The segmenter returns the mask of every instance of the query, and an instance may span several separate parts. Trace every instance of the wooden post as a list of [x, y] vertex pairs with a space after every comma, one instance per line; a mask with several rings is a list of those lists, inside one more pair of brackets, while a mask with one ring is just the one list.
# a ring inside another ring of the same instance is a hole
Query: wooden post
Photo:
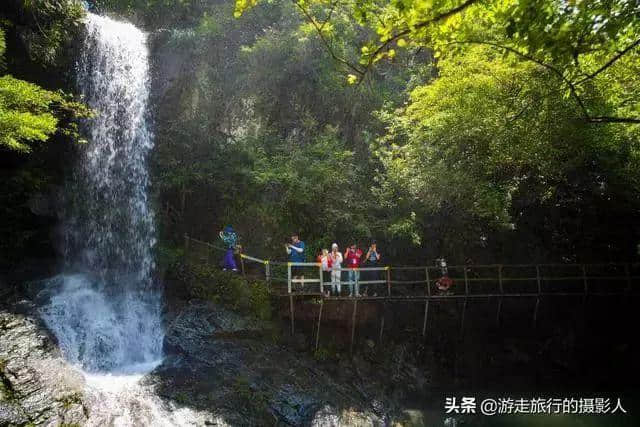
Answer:
[[426, 331], [428, 314], [429, 302], [431, 300], [427, 299], [425, 303], [424, 319], [423, 321], [422, 336], [425, 337], [426, 335]]
[[238, 254], [240, 255], [241, 271], [242, 275], [245, 276], [245, 271], [244, 256], [243, 258], [242, 253]]
[[428, 296], [432, 296], [431, 295], [430, 279], [429, 274], [428, 267], [425, 267], [426, 285], [426, 293]]
[[380, 327], [379, 338], [378, 344], [380, 345], [382, 343], [382, 339], [385, 322], [385, 316], [387, 304], [386, 300], [383, 305], [383, 310]]
[[290, 312], [291, 332], [292, 337], [294, 334], [294, 308], [293, 297], [290, 293], [289, 297], [290, 301]]
[[536, 265], [536, 271], [537, 289], [538, 297], [537, 295], [533, 316], [533, 327], [535, 328], [537, 325], [538, 309], [539, 309], [541, 289], [541, 278], [539, 265]]
[[353, 303], [352, 324], [351, 336], [350, 353], [351, 354], [353, 354], [353, 348], [355, 336], [356, 321], [357, 309], [357, 304], [358, 300], [354, 298]]
[[583, 302], [584, 308], [586, 311], [587, 305], [587, 296], [589, 291], [588, 288], [588, 283], [586, 271], [586, 267], [583, 263], [582, 268], [582, 275], [583, 279], [584, 291]]
[[317, 352], [319, 348], [319, 338], [321, 322], [323, 307], [324, 303], [324, 299], [321, 299], [320, 304], [316, 332], [316, 336], [315, 351]]
[[465, 295], [468, 295], [469, 293], [469, 285], [468, 278], [467, 265], [465, 264], [464, 268], [464, 272], [465, 290]]
[[391, 296], [391, 277], [390, 268], [388, 265], [386, 268], [386, 277], [388, 293], [388, 296]]
[[291, 269], [291, 265], [290, 261], [287, 265], [289, 266], [287, 267], [288, 273], [288, 280], [287, 278], [288, 284], [288, 293], [291, 294], [292, 290], [292, 284]]
[[[499, 290], [501, 295], [504, 294], [503, 284], [502, 277], [502, 270], [503, 266], [499, 264], [498, 268], [498, 272]], [[499, 326], [500, 320], [501, 308], [503, 300], [503, 296], [500, 296], [498, 300], [498, 304], [496, 318], [496, 322]]]
[[632, 288], [632, 284], [630, 272], [630, 266], [629, 264], [625, 264], [625, 273], [627, 280], [627, 292], [631, 292]]
[[465, 263], [464, 269], [465, 291], [465, 298], [463, 303], [462, 320], [461, 318], [460, 334], [462, 338], [464, 331], [464, 326], [466, 310], [468, 300], [467, 296], [469, 295], [469, 286], [467, 270], [467, 266]]
[[463, 304], [462, 316], [461, 320], [460, 331], [460, 336], [462, 339], [464, 332], [465, 315], [466, 311], [467, 303], [467, 298], [465, 298]]
[[319, 284], [320, 282], [319, 288], [321, 296], [322, 295], [324, 294], [323, 287], [324, 283], [323, 282], [323, 275], [322, 264], [320, 264], [319, 269]]
[[270, 268], [270, 264], [268, 260], [266, 261], [265, 262], [265, 277], [266, 281], [270, 288], [271, 281]]

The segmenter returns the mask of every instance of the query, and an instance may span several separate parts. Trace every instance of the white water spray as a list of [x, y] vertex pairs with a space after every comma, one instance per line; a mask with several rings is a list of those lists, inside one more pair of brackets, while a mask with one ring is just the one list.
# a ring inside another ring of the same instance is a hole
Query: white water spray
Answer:
[[164, 401], [141, 379], [161, 362], [164, 333], [161, 320], [161, 292], [152, 277], [154, 267], [152, 249], [156, 242], [153, 216], [148, 199], [149, 180], [146, 160], [153, 143], [147, 120], [147, 107], [149, 96], [149, 61], [145, 34], [133, 25], [88, 13], [85, 36], [78, 66], [78, 86], [87, 103], [98, 115], [85, 126], [89, 144], [84, 147], [67, 192], [69, 199], [65, 233], [65, 254], [67, 273], [49, 280], [40, 296], [47, 301], [40, 310], [43, 319], [56, 336], [64, 356], [85, 374], [87, 384], [86, 399], [90, 407], [89, 426], [143, 426], [204, 425], [205, 414]]
[[152, 279], [153, 264], [152, 249], [155, 243], [154, 221], [147, 197], [149, 182], [146, 159], [153, 144], [147, 124], [147, 105], [149, 97], [149, 65], [145, 34], [132, 25], [88, 13], [86, 33], [78, 66], [78, 86], [86, 102], [98, 114], [86, 126], [89, 142], [84, 148], [67, 193], [70, 199], [65, 235], [65, 256], [68, 269], [80, 272], [58, 276], [49, 282], [50, 303], [41, 309], [44, 320], [57, 337], [67, 359], [88, 371], [111, 372], [129, 371], [131, 366], [143, 366], [160, 359], [163, 336], [160, 312], [161, 296]]

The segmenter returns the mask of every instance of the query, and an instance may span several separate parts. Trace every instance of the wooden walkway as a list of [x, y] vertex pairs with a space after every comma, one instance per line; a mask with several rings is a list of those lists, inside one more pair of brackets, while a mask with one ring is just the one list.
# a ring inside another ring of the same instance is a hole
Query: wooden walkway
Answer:
[[[264, 280], [269, 284], [272, 295], [289, 299], [289, 313], [292, 335], [295, 331], [295, 307], [297, 299], [315, 299], [319, 304], [315, 342], [316, 351], [318, 347], [324, 304], [329, 302], [352, 304], [351, 329], [351, 351], [353, 346], [357, 321], [358, 303], [366, 303], [412, 302], [425, 304], [421, 332], [424, 337], [427, 332], [429, 310], [431, 301], [453, 300], [462, 301], [461, 321], [460, 330], [463, 331], [468, 301], [494, 298], [498, 300], [495, 318], [499, 323], [504, 299], [517, 298], [535, 299], [535, 305], [532, 315], [533, 328], [537, 325], [539, 309], [542, 299], [553, 297], [566, 297], [581, 298], [584, 305], [590, 297], [637, 296], [637, 285], [640, 281], [640, 263], [582, 264], [515, 264], [459, 265], [448, 266], [448, 275], [455, 283], [446, 293], [437, 289], [436, 282], [441, 277], [441, 266], [391, 266], [358, 269], [364, 274], [377, 275], [375, 279], [359, 281], [359, 286], [367, 293], [360, 296], [333, 296], [325, 294], [331, 287], [331, 282], [325, 281], [321, 265], [314, 263], [291, 263], [266, 260], [242, 254], [240, 255], [242, 274]], [[225, 249], [185, 235], [185, 254], [197, 262], [212, 263], [218, 261], [211, 256], [211, 252]], [[302, 268], [305, 272], [305, 280], [293, 279], [291, 272], [292, 267]], [[379, 336], [381, 341], [385, 325], [384, 313], [380, 320]], [[349, 289], [350, 281], [341, 280], [341, 286]], [[302, 286], [302, 291], [295, 290]]]

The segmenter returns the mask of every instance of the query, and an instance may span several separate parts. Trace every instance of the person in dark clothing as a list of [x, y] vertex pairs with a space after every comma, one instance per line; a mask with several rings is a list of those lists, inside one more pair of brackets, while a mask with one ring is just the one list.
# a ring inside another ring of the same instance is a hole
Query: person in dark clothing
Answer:
[[[364, 258], [364, 267], [370, 268], [374, 268], [378, 267], [380, 262], [381, 256], [377, 248], [377, 243], [373, 240]], [[378, 280], [380, 276], [379, 271], [369, 271], [365, 273], [366, 280], [371, 281]]]
[[[288, 254], [289, 262], [296, 263], [300, 263], [305, 262], [305, 243], [298, 238], [300, 237], [296, 234], [291, 235], [291, 243], [287, 243], [285, 246], [287, 254]], [[304, 270], [302, 266], [292, 266], [291, 269], [292, 279], [301, 279], [301, 287], [304, 288]]]
[[234, 252], [237, 246], [238, 237], [236, 233], [230, 225], [227, 225], [219, 234], [220, 238], [223, 242], [227, 248], [224, 257], [222, 261], [222, 266], [223, 270], [231, 270], [237, 273], [237, 265], [234, 258]]

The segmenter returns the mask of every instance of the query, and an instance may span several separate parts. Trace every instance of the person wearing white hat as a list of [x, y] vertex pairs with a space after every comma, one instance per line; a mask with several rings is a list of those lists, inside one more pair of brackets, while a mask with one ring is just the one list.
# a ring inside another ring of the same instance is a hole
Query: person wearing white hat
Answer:
[[332, 294], [339, 296], [341, 291], [341, 264], [343, 261], [343, 257], [339, 250], [337, 243], [333, 243], [331, 252], [329, 254], [331, 261], [331, 276]]

